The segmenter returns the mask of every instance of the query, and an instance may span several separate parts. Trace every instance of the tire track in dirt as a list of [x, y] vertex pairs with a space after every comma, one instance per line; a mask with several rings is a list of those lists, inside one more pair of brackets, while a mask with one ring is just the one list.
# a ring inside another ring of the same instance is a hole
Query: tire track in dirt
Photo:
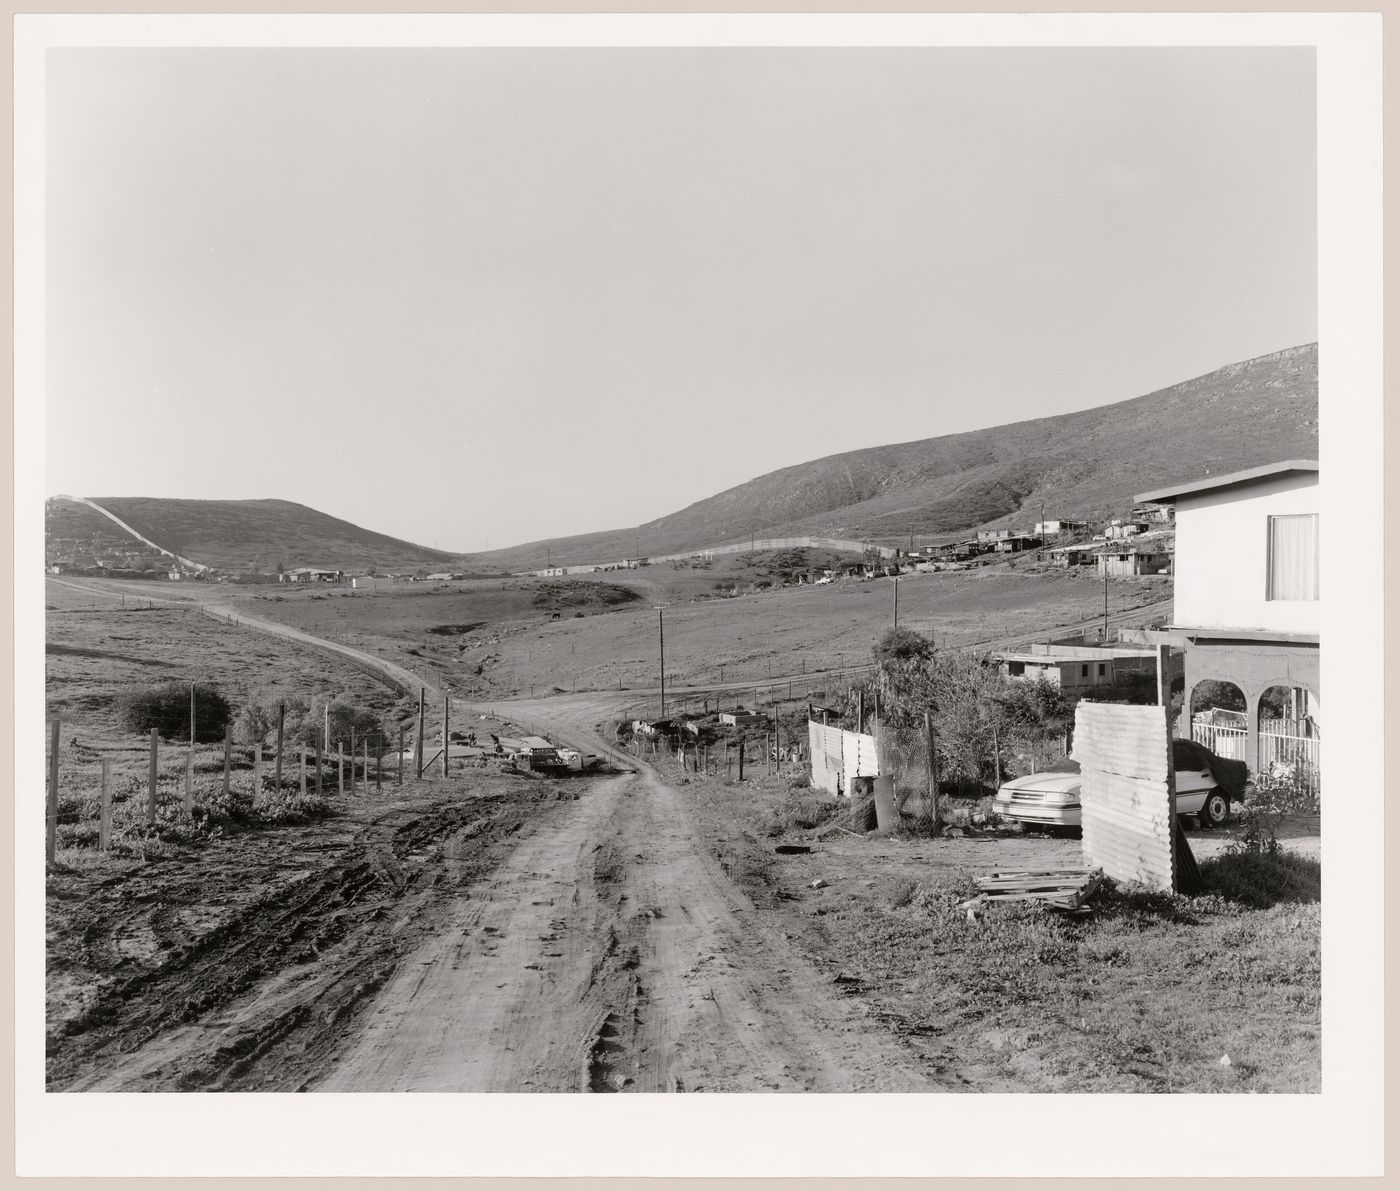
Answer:
[[48, 1039], [49, 1090], [295, 1090], [320, 1074], [354, 1029], [363, 1007], [423, 937], [439, 933], [442, 904], [494, 867], [501, 849], [513, 846], [516, 831], [533, 821], [543, 822], [574, 802], [560, 803], [553, 788], [506, 796], [500, 794], [389, 808], [366, 824], [343, 852], [263, 894], [153, 967], [101, 991], [91, 1006]]
[[590, 1091], [595, 1092], [928, 1090], [937, 1086], [899, 1044], [866, 1025], [851, 1001], [838, 995], [778, 934], [753, 926], [754, 907], [721, 871], [702, 843], [681, 794], [645, 768], [595, 785], [562, 821], [524, 841], [493, 875], [456, 902], [450, 928], [412, 953], [375, 1000], [367, 1029], [315, 1090], [334, 1091]]

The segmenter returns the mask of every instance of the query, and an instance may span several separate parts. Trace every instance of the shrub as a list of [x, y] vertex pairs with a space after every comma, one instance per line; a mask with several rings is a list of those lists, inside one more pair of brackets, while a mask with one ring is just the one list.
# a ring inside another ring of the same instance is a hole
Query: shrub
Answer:
[[[234, 720], [233, 731], [234, 739], [244, 744], [267, 743], [275, 738], [278, 719], [279, 700], [261, 694], [242, 706]], [[312, 714], [305, 699], [293, 698], [282, 701], [286, 706], [283, 721], [284, 741], [295, 743], [309, 743], [306, 724]]]
[[1320, 809], [1320, 790], [1317, 776], [1307, 761], [1300, 761], [1290, 764], [1274, 763], [1256, 776], [1252, 792], [1248, 795], [1248, 803], [1260, 813], [1278, 815], [1306, 813], [1317, 813]]
[[1281, 902], [1316, 902], [1320, 900], [1320, 862], [1279, 848], [1252, 849], [1247, 847], [1228, 848], [1218, 856], [1203, 862], [1199, 867], [1206, 891], [1215, 892], [1227, 900], [1263, 909]]
[[[120, 722], [126, 730], [145, 733], [154, 728], [163, 739], [188, 739], [190, 721], [191, 684], [178, 681], [170, 681], [123, 694], [117, 699], [117, 710]], [[222, 740], [232, 710], [228, 702], [213, 686], [197, 683], [193, 685], [195, 710], [195, 738], [197, 742], [214, 742]]]

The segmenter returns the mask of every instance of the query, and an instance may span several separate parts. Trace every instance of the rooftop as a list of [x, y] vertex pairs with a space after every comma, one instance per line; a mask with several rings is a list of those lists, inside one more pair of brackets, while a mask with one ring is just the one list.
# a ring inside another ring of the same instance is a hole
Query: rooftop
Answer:
[[1266, 479], [1294, 472], [1319, 472], [1317, 460], [1287, 460], [1220, 476], [1182, 483], [1139, 494], [1134, 497], [1136, 502], [1171, 502], [1182, 496], [1224, 488]]

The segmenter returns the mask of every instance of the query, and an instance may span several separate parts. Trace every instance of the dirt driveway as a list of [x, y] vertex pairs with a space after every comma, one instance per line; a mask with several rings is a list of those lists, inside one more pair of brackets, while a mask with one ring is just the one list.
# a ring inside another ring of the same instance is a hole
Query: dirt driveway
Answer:
[[596, 785], [569, 816], [525, 841], [490, 878], [458, 903], [449, 929], [408, 956], [370, 1009], [368, 1029], [316, 1089], [330, 1091], [906, 1091], [938, 1087], [894, 1041], [866, 1027], [844, 998], [778, 934], [757, 921], [753, 906], [728, 878], [698, 837], [681, 793], [645, 770]]

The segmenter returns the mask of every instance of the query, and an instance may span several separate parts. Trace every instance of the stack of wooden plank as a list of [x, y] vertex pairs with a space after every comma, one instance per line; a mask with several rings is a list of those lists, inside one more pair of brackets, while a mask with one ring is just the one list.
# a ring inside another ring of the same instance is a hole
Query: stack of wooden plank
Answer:
[[1082, 906], [1100, 886], [1104, 879], [1102, 869], [1065, 868], [1010, 872], [996, 872], [976, 880], [979, 895], [962, 906], [998, 902], [1036, 900], [1060, 909], [1075, 910]]

